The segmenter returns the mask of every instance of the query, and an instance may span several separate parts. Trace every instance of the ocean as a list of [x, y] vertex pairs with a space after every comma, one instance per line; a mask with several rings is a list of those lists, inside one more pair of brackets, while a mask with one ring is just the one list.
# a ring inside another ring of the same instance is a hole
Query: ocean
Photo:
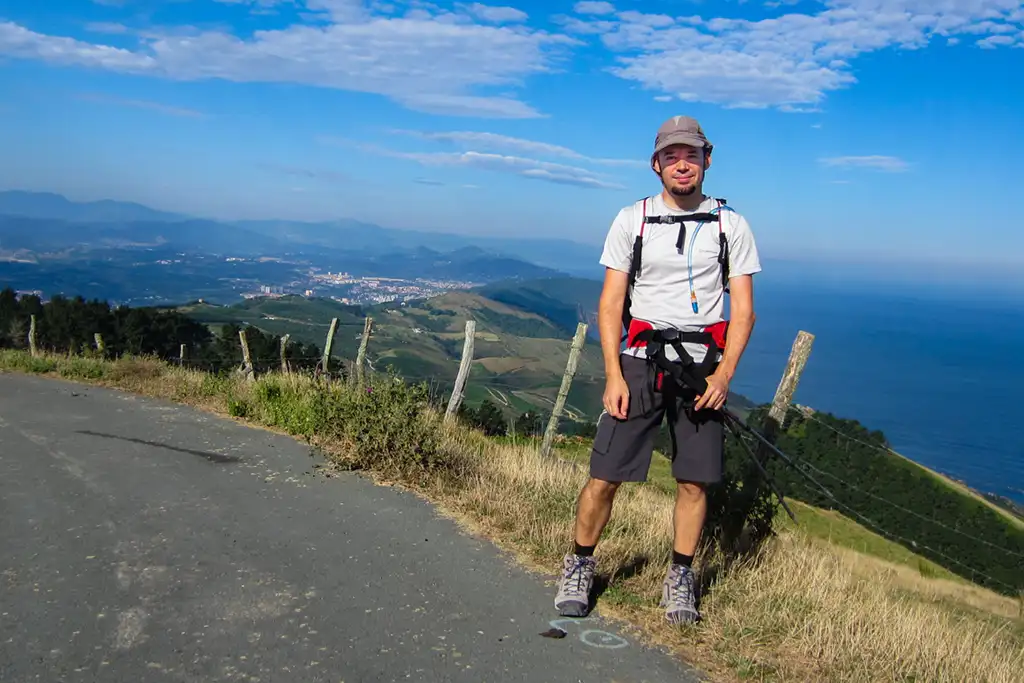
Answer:
[[771, 401], [799, 329], [815, 335], [812, 351], [793, 401], [839, 417], [857, 419], [868, 428], [883, 431], [895, 451], [981, 491], [998, 494], [1024, 504], [1024, 420], [1019, 419], [1024, 378], [1024, 304], [1020, 298], [972, 295], [938, 286], [854, 285], [835, 279], [809, 277], [803, 282], [768, 280], [755, 283], [756, 327], [730, 389], [759, 402]]

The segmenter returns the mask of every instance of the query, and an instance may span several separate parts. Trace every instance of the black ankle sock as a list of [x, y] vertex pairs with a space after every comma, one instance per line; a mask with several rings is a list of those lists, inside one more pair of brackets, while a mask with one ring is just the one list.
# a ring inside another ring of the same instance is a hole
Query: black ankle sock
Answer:
[[691, 566], [693, 559], [693, 555], [684, 555], [676, 551], [673, 551], [672, 563], [689, 567]]
[[574, 554], [581, 556], [586, 556], [588, 557], [593, 555], [596, 546], [582, 546], [574, 541]]

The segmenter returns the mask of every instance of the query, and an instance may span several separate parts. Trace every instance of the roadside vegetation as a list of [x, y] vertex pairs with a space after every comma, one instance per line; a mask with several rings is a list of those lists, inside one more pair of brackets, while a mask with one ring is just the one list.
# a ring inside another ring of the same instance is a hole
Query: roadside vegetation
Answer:
[[[794, 505], [800, 526], [778, 517], [775, 536], [742, 561], [728, 563], [713, 545], [700, 559], [703, 623], [676, 629], [666, 624], [656, 602], [670, 548], [671, 484], [657, 468], [652, 482], [622, 487], [614, 515], [598, 551], [601, 592], [597, 610], [633, 625], [643, 637], [669, 647], [716, 680], [887, 681], [1016, 681], [1024, 665], [1024, 624], [1020, 599], [1000, 594], [955, 575], [835, 514], [805, 505]], [[338, 470], [359, 470], [378, 481], [405, 486], [433, 501], [441, 511], [514, 554], [523, 564], [552, 577], [570, 540], [576, 495], [586, 476], [584, 439], [562, 439], [554, 459], [541, 459], [535, 439], [490, 437], [463, 419], [447, 424], [425, 385], [409, 385], [395, 377], [371, 372], [365, 382], [324, 382], [309, 375], [268, 372], [252, 380], [233, 372], [212, 373], [174, 366], [158, 359], [126, 355], [110, 361], [85, 350], [76, 354], [39, 353], [0, 349], [0, 371], [32, 373], [92, 383], [183, 403], [286, 433], [317, 447]]]

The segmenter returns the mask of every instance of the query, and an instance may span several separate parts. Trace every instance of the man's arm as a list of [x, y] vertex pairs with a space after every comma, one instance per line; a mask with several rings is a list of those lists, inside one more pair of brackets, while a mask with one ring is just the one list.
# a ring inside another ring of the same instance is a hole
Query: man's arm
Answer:
[[726, 344], [720, 363], [714, 372], [707, 377], [707, 391], [693, 404], [696, 410], [707, 408], [718, 410], [723, 406], [728, 397], [729, 385], [734, 376], [740, 359], [747, 345], [754, 323], [752, 276], [748, 274], [731, 277], [729, 281], [730, 295], [730, 317]]
[[601, 345], [607, 378], [623, 378], [619, 358], [621, 350], [622, 318], [625, 296], [628, 285], [628, 273], [611, 268], [606, 268], [605, 278], [598, 309], [598, 324]]
[[722, 377], [731, 382], [735, 374], [738, 364], [747, 345], [755, 322], [755, 317], [753, 301], [753, 283], [751, 274], [730, 278], [729, 284], [730, 292], [730, 318], [726, 344], [717, 372]]

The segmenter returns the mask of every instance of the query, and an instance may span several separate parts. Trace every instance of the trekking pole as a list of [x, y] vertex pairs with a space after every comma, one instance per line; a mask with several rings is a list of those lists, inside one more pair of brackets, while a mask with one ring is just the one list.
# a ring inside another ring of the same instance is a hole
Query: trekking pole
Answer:
[[728, 427], [741, 443], [744, 450], [749, 456], [769, 486], [772, 491], [777, 497], [782, 506], [794, 523], [798, 523], [796, 517], [787, 504], [782, 493], [777, 487], [774, 481], [765, 469], [751, 449], [743, 439], [739, 432], [730, 419], [726, 421]]
[[825, 495], [834, 501], [839, 502], [828, 488], [822, 484], [807, 472], [796, 465], [794, 461], [769, 441], [764, 436], [744, 422], [727, 408], [723, 408], [722, 411], [727, 419], [753, 435], [792, 468], [801, 474], [823, 491]]
[[[725, 406], [720, 411], [731, 422], [754, 436], [791, 467], [809, 480], [825, 493], [827, 497], [838, 503], [838, 501], [830, 490], [805, 471], [796, 465], [792, 459], [780, 450], [763, 435], [746, 423]], [[668, 367], [664, 368], [676, 378], [684, 382], [702, 395], [707, 392], [707, 383], [705, 379], [692, 375], [687, 369], [667, 361]]]

